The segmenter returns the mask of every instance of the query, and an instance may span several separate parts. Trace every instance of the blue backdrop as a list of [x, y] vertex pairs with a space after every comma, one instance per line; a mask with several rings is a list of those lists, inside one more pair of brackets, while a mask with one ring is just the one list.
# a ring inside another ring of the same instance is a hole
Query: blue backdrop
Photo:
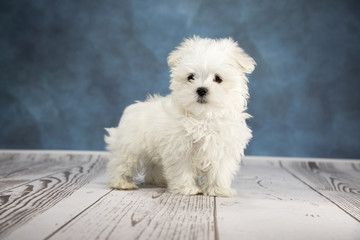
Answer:
[[186, 37], [196, 34], [205, 37], [217, 38], [231, 36], [257, 61], [257, 68], [250, 78], [250, 93], [249, 112], [255, 117], [249, 122], [254, 132], [254, 137], [245, 154], [264, 155], [343, 158], [360, 158], [360, 66], [360, 1], [294, 1], [253, 1], [218, 0], [154, 1], [99, 1], [93, 0], [75, 1], [71, 0], [47, 1], [18, 0], [14, 1], [0, 1], [0, 74], [1, 81], [0, 96], [0, 148], [33, 149], [59, 149], [104, 150], [104, 127], [116, 126], [124, 108], [136, 100], [144, 100], [147, 93], [168, 94], [169, 74], [166, 59], [169, 52]]

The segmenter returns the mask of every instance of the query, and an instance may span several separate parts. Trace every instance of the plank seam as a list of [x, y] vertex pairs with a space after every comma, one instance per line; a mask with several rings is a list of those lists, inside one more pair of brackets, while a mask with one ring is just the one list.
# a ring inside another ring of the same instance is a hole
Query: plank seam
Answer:
[[45, 240], [50, 239], [52, 237], [57, 233], [60, 231], [77, 218], [93, 206], [97, 203], [102, 199], [113, 191], [114, 191], [112, 188], [111, 190], [102, 196], [100, 198], [90, 205], [83, 210], [68, 221], [65, 223], [60, 227], [48, 236], [43, 239]]
[[216, 197], [212, 197], [214, 198], [214, 211], [213, 209], [214, 213], [213, 215], [214, 219], [214, 228], [215, 240], [219, 240], [218, 224], [217, 221], [217, 208]]
[[359, 220], [345, 209], [336, 203], [326, 196], [320, 192], [318, 191], [310, 185], [308, 184], [299, 177], [284, 166], [283, 165], [281, 161], [279, 161], [279, 163], [280, 167], [297, 179], [318, 194], [332, 203], [340, 209], [350, 216], [358, 222], [360, 222], [360, 220]]

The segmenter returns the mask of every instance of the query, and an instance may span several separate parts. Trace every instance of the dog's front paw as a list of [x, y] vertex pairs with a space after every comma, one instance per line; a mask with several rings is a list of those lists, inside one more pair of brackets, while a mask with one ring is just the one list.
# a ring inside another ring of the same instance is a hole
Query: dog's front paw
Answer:
[[172, 193], [174, 194], [187, 195], [197, 195], [202, 193], [201, 189], [197, 186], [186, 186], [182, 187], [172, 188], [167, 189]]
[[125, 180], [120, 180], [116, 181], [109, 181], [108, 184], [110, 187], [115, 189], [122, 190], [133, 190], [138, 189], [138, 187], [134, 182], [130, 182]]
[[233, 197], [237, 195], [237, 194], [236, 190], [228, 187], [208, 187], [203, 191], [204, 195], [220, 197]]

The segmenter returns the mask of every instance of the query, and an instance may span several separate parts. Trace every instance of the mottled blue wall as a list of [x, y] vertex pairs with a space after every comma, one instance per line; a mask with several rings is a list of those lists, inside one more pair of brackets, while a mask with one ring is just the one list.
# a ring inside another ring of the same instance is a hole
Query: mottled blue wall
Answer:
[[121, 1], [69, 0], [49, 1], [17, 1], [0, 1], [0, 148], [11, 148], [104, 150], [103, 127], [116, 126], [124, 108], [136, 100], [144, 100], [147, 93], [167, 94], [169, 76], [166, 60], [168, 53], [184, 38], [195, 34], [205, 37], [233, 37], [259, 64], [250, 79], [250, 95], [249, 112], [255, 117], [249, 122], [254, 132], [254, 138], [246, 152], [250, 155], [271, 155], [315, 157], [360, 158], [360, 5], [360, 1], [294, 1], [253, 1], [209, 1]]

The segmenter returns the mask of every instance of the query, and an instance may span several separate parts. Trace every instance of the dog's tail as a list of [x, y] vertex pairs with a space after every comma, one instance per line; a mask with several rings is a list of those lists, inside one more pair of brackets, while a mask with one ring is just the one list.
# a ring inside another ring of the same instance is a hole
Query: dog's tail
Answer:
[[107, 150], [112, 151], [113, 146], [115, 142], [116, 128], [104, 128], [107, 133], [107, 134], [104, 135], [104, 140], [107, 145], [106, 148]]

